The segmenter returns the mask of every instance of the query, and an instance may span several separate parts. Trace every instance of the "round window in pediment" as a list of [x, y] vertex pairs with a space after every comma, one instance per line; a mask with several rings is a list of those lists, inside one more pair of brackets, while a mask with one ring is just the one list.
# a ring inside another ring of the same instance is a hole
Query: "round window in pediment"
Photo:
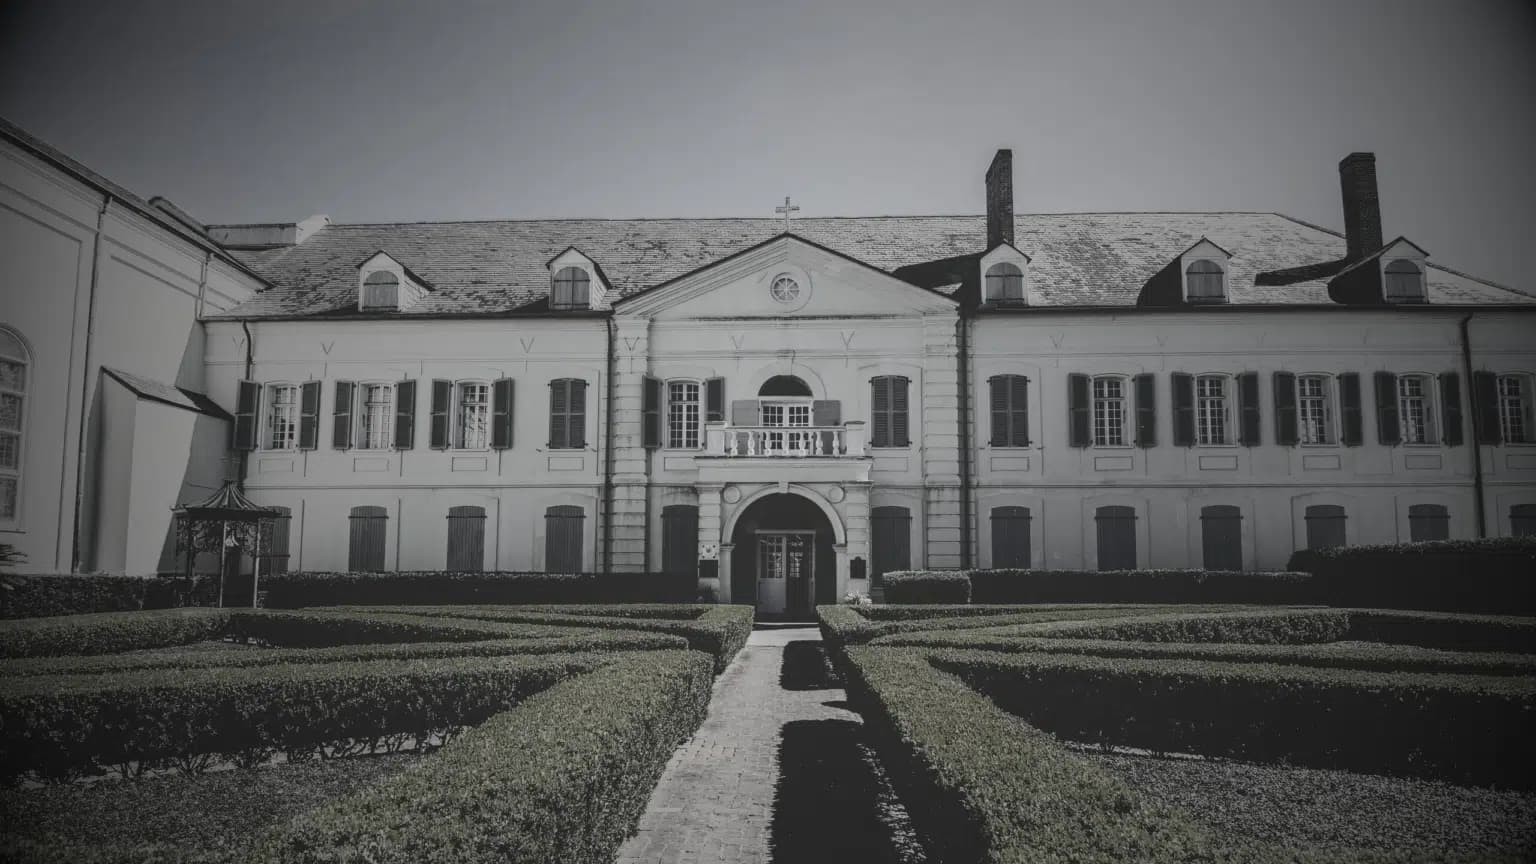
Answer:
[[795, 302], [800, 297], [800, 287], [798, 281], [793, 277], [787, 274], [781, 274], [774, 279], [770, 287], [770, 293], [775, 301], [786, 304]]

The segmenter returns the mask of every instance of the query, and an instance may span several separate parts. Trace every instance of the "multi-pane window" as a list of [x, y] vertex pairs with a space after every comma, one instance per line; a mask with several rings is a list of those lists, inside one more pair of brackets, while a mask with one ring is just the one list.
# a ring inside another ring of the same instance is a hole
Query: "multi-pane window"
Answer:
[[1432, 403], [1432, 383], [1426, 375], [1405, 375], [1398, 377], [1398, 411], [1401, 439], [1404, 444], [1430, 444], [1435, 442], [1434, 419]]
[[1530, 443], [1536, 440], [1536, 432], [1533, 428], [1532, 417], [1532, 399], [1530, 378], [1524, 375], [1511, 374], [1497, 376], [1498, 410], [1501, 434], [1501, 440], [1507, 443]]
[[12, 521], [17, 519], [23, 426], [27, 379], [27, 356], [20, 340], [4, 330], [0, 330], [0, 521]]
[[270, 450], [290, 450], [297, 447], [300, 415], [300, 389], [297, 385], [281, 384], [268, 385], [268, 408], [265, 447]]
[[362, 449], [389, 449], [393, 444], [395, 384], [365, 383], [357, 386], [359, 403], [357, 448]]
[[1196, 377], [1196, 423], [1197, 443], [1201, 445], [1217, 445], [1231, 443], [1230, 403], [1228, 391], [1228, 378], [1219, 374]]
[[453, 446], [459, 449], [485, 449], [489, 443], [490, 385], [482, 382], [461, 382], [456, 385], [456, 404]]
[[1117, 377], [1099, 377], [1092, 380], [1093, 442], [1095, 446], [1122, 446], [1126, 444], [1126, 424], [1127, 404], [1125, 379]]
[[1320, 375], [1304, 375], [1296, 378], [1298, 437], [1301, 444], [1333, 444], [1331, 403], [1328, 377]]
[[1023, 274], [1020, 268], [1011, 263], [1001, 262], [990, 267], [985, 275], [986, 298], [988, 302], [1019, 303], [1024, 300], [1023, 285]]
[[678, 449], [691, 449], [700, 447], [700, 385], [695, 382], [676, 381], [668, 384], [668, 447]]

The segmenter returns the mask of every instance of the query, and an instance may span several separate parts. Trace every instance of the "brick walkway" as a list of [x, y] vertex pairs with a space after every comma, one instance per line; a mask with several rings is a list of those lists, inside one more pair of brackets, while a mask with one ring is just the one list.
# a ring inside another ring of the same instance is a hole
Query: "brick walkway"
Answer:
[[790, 721], [831, 720], [862, 722], [858, 714], [823, 703], [844, 701], [842, 689], [784, 690], [779, 684], [785, 644], [798, 641], [821, 641], [816, 627], [753, 631], [744, 649], [715, 682], [708, 714], [697, 734], [673, 755], [644, 813], [637, 833], [619, 850], [618, 864], [688, 864], [708, 862], [768, 864], [772, 859], [770, 839], [782, 727]]

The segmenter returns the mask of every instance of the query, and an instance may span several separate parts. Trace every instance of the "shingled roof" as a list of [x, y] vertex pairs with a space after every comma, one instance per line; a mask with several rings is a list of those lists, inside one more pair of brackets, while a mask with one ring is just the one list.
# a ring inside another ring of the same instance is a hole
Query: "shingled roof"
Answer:
[[[620, 296], [631, 295], [720, 260], [781, 233], [784, 222], [774, 219], [643, 219], [502, 221], [329, 225], [294, 247], [233, 253], [274, 285], [219, 317], [250, 318], [323, 316], [356, 310], [357, 261], [381, 249], [431, 283], [435, 290], [404, 315], [508, 314], [538, 306], [550, 288], [545, 262], [572, 245], [599, 264]], [[1346, 254], [1344, 236], [1276, 213], [1153, 213], [1022, 214], [1015, 217], [1015, 246], [1031, 257], [1030, 278], [1043, 306], [1132, 307], [1147, 280], [1203, 236], [1230, 252], [1229, 299], [1232, 304], [1328, 304], [1327, 277], [1282, 284], [1261, 284], [1257, 274], [1338, 260]], [[889, 272], [912, 265], [982, 252], [987, 235], [984, 215], [797, 219], [793, 233]], [[1536, 304], [1536, 296], [1431, 264], [1428, 285], [1437, 302], [1457, 304]], [[954, 289], [952, 280], [926, 287]]]

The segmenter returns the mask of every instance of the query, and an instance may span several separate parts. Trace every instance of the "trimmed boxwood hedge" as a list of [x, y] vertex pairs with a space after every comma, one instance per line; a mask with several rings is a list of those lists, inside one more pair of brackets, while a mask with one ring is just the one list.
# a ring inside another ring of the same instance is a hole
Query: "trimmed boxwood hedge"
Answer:
[[[1089, 621], [1101, 619], [1123, 619], [1167, 612], [1194, 613], [1242, 610], [1246, 607], [1224, 605], [1202, 606], [1169, 606], [1147, 605], [1134, 606], [1070, 604], [1040, 604], [1029, 606], [988, 607], [879, 607], [821, 606], [817, 611], [824, 640], [834, 647], [846, 644], [858, 644], [897, 634], [1052, 624], [1058, 622]], [[869, 620], [875, 616], [889, 618], [884, 614], [895, 610], [934, 611], [929, 614], [918, 614], [887, 620]], [[991, 609], [985, 613], [970, 613], [975, 609]]]
[[197, 592], [211, 586], [212, 577], [149, 577], [94, 574], [57, 574], [13, 575], [0, 575], [0, 619], [43, 617], [104, 612], [164, 609], [191, 605]]
[[960, 571], [895, 571], [881, 576], [886, 601], [893, 604], [964, 604], [971, 601], [971, 581], [965, 573]]
[[470, 572], [416, 571], [372, 573], [300, 571], [264, 577], [261, 582], [267, 608], [294, 608], [323, 606], [576, 603], [692, 603], [698, 598], [697, 579], [693, 574], [638, 573], [589, 574], [556, 574], [528, 572]]
[[1322, 587], [1326, 602], [1336, 606], [1452, 611], [1536, 616], [1536, 536], [1339, 547], [1321, 550], [1301, 550], [1294, 553], [1287, 567], [1313, 573]]
[[1186, 569], [1125, 570], [1119, 571], [1000, 569], [969, 571], [972, 603], [1025, 603], [1080, 602], [1111, 603], [1214, 603], [1311, 604], [1323, 602], [1321, 593], [1310, 574], [1297, 572], [1253, 572]]
[[0, 658], [107, 654], [124, 651], [180, 645], [220, 637], [229, 626], [231, 611], [206, 607], [138, 612], [100, 613], [0, 621]]
[[463, 735], [431, 758], [362, 792], [307, 813], [260, 842], [249, 860], [257, 862], [307, 862], [368, 861], [377, 864], [416, 864], [420, 862], [608, 864], [638, 822], [651, 792], [676, 746], [695, 731], [705, 715], [712, 678], [708, 658], [691, 651], [621, 655], [594, 671], [555, 686]]

